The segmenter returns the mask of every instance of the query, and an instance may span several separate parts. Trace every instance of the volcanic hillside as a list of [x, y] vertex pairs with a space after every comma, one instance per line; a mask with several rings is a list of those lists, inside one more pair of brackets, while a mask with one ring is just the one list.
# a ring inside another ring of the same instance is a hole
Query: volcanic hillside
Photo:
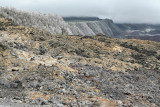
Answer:
[[29, 107], [37, 105], [53, 106], [57, 106], [61, 107], [65, 106], [70, 107], [97, 107], [101, 106], [106, 107], [127, 106], [160, 106], [160, 94], [159, 90], [160, 84], [160, 42], [145, 41], [132, 39], [117, 39], [102, 35], [98, 35], [90, 37], [82, 36], [54, 35], [44, 30], [37, 30], [39, 29], [15, 25], [12, 21], [4, 18], [0, 18], [0, 91], [0, 98], [10, 100], [11, 103], [17, 102], [21, 104], [28, 104]]

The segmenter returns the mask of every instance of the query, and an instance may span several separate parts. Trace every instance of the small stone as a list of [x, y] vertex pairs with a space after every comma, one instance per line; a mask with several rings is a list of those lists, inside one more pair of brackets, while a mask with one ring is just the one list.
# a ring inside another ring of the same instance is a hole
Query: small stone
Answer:
[[80, 102], [78, 102], [78, 107], [81, 107], [82, 106]]
[[36, 82], [32, 82], [30, 85], [31, 87], [36, 88], [36, 89], [40, 87], [39, 83], [35, 81]]
[[132, 92], [128, 89], [126, 87], [123, 92], [125, 95], [131, 95]]
[[65, 93], [67, 92], [66, 89], [62, 89], [62, 92]]
[[66, 101], [62, 101], [63, 106], [64, 105], [67, 105], [67, 102]]
[[10, 70], [14, 72], [15, 71], [19, 71], [19, 68], [18, 67], [14, 67]]
[[58, 100], [53, 97], [52, 97], [47, 101], [50, 103], [54, 104], [58, 107], [64, 107], [64, 105]]
[[87, 103], [84, 101], [82, 101], [82, 105], [85, 105]]
[[60, 102], [58, 100], [53, 97], [52, 97], [47, 101], [54, 104], [58, 104]]
[[0, 91], [0, 98], [4, 98], [5, 96], [4, 92]]
[[79, 99], [80, 97], [81, 96], [77, 94], [75, 95], [76, 99]]
[[135, 96], [135, 100], [139, 100], [139, 96]]
[[57, 56], [57, 59], [60, 60], [64, 57], [62, 56]]
[[86, 71], [86, 76], [90, 76], [91, 75], [87, 72]]
[[55, 86], [49, 86], [47, 87], [48, 91], [53, 91], [54, 93], [55, 89]]
[[89, 98], [93, 98], [93, 94], [91, 94], [87, 97]]
[[18, 67], [20, 65], [18, 63], [14, 63], [14, 67]]
[[10, 87], [9, 81], [5, 78], [0, 78], [0, 84], [5, 86]]
[[91, 106], [94, 104], [91, 102], [87, 102], [86, 100], [86, 105], [90, 107]]
[[35, 100], [34, 99], [34, 103], [38, 105], [47, 105], [48, 104], [47, 101], [44, 100], [40, 98], [39, 98]]
[[57, 104], [57, 107], [66, 107], [62, 104]]
[[92, 82], [90, 81], [86, 81], [87, 84], [90, 84]]
[[82, 77], [84, 77], [84, 73], [82, 73], [78, 74]]
[[41, 104], [42, 105], [48, 105], [48, 102], [44, 100], [43, 100]]
[[118, 105], [122, 105], [124, 103], [120, 100], [117, 100]]
[[16, 100], [13, 102], [18, 103], [22, 103], [22, 101], [20, 100]]
[[97, 101], [92, 104], [95, 106], [100, 106], [100, 102], [99, 104]]
[[18, 83], [14, 83], [13, 81], [10, 85], [10, 87], [15, 88], [19, 87], [18, 86]]

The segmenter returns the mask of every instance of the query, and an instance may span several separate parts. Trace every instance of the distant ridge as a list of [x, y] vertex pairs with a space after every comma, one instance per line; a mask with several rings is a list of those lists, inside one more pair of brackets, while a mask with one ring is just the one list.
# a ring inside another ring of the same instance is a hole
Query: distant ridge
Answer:
[[98, 21], [103, 20], [97, 17], [64, 17], [62, 18], [66, 21]]
[[54, 14], [45, 14], [33, 12], [30, 12], [18, 10], [14, 8], [0, 7], [0, 17], [11, 19], [14, 23], [21, 26], [25, 26], [34, 27], [42, 30], [46, 30], [53, 34], [72, 35], [78, 35], [89, 36], [93, 36], [99, 34], [101, 34], [111, 36], [117, 36], [122, 33], [122, 31], [118, 26], [114, 24], [112, 20], [108, 19], [101, 19], [97, 17], [68, 17], [62, 18], [61, 16]]

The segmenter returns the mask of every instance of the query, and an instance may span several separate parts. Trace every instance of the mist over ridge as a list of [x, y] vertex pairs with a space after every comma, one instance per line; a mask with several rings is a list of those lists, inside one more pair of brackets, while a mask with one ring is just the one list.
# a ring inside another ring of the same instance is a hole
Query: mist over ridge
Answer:
[[0, 2], [1, 6], [15, 7], [15, 8], [28, 11], [35, 11], [43, 13], [49, 13], [53, 14], [55, 13], [65, 17], [70, 16], [95, 16], [105, 19], [103, 18], [108, 18], [114, 20], [114, 22], [119, 23], [143, 23], [160, 24], [160, 13], [159, 15], [160, 7], [160, 1], [158, 0], [110, 0], [86, 0], [66, 0], [39, 0], [28, 0], [24, 1], [20, 0], [1, 0]]

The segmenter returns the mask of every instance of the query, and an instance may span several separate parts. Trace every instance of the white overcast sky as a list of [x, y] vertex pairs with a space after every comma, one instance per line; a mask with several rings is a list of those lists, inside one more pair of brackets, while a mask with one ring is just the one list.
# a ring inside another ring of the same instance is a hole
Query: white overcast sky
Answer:
[[102, 18], [108, 18], [113, 19], [114, 22], [119, 22], [124, 23], [122, 22], [131, 23], [155, 23], [160, 24], [160, 0], [0, 0], [0, 6], [4, 6], [13, 7], [19, 9], [25, 10], [34, 11], [45, 13], [49, 13], [58, 14], [62, 16], [96, 16]]

